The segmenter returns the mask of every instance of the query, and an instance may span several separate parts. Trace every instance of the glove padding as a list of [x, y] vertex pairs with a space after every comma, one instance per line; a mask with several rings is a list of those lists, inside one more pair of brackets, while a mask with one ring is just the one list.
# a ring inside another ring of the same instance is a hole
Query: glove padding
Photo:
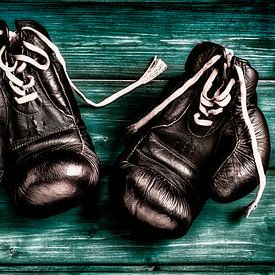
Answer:
[[[12, 200], [19, 209], [29, 216], [41, 217], [51, 215], [70, 208], [76, 205], [99, 183], [99, 161], [94, 151], [93, 145], [80, 114], [79, 110], [66, 74], [64, 60], [57, 55], [61, 55], [56, 47], [51, 43], [47, 31], [40, 25], [33, 21], [16, 21], [17, 32], [15, 42], [8, 49], [10, 58], [18, 62], [17, 70], [11, 72], [25, 83], [30, 83], [32, 77], [34, 81], [23, 95], [16, 93], [18, 88], [22, 90], [24, 86], [18, 87], [18, 83], [10, 83], [6, 73], [1, 80], [5, 85], [4, 89], [7, 99], [9, 123], [7, 148], [8, 146], [6, 165], [6, 186]], [[21, 73], [19, 66], [25, 63]]]

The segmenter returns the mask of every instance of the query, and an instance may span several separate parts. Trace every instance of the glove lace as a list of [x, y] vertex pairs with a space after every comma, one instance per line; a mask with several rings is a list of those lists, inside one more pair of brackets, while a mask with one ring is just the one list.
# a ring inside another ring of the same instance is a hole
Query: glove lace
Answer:
[[256, 209], [264, 191], [266, 184], [266, 177], [263, 166], [260, 154], [259, 153], [256, 136], [255, 131], [248, 114], [246, 99], [247, 98], [245, 81], [243, 71], [239, 66], [235, 65], [235, 66], [238, 76], [240, 84], [241, 98], [241, 103], [243, 118], [247, 127], [248, 127], [249, 132], [251, 139], [252, 149], [257, 171], [258, 171], [259, 181], [259, 187], [255, 198], [245, 209], [245, 213], [247, 218], [248, 218], [252, 211]]
[[189, 79], [184, 83], [182, 87], [177, 90], [168, 97], [161, 103], [158, 105], [151, 111], [141, 119], [137, 122], [133, 124], [128, 127], [128, 133], [134, 133], [138, 131], [138, 129], [139, 129], [145, 125], [152, 119], [157, 115], [167, 106], [176, 99], [181, 96], [181, 95], [198, 81], [204, 73], [206, 71], [216, 63], [221, 57], [221, 55], [215, 55], [206, 63], [204, 65], [193, 77]]
[[[2, 46], [0, 50], [0, 67], [5, 73], [9, 81], [9, 85], [15, 94], [14, 98], [18, 104], [22, 104], [33, 100], [37, 98], [38, 96], [37, 92], [35, 91], [30, 92], [30, 89], [34, 86], [35, 82], [33, 75], [28, 75], [22, 80], [16, 75], [23, 74], [28, 64], [30, 64], [38, 69], [45, 70], [49, 67], [50, 63], [49, 57], [45, 51], [30, 43], [23, 41], [24, 47], [31, 51], [41, 55], [46, 59], [46, 62], [43, 64], [40, 63], [26, 55], [22, 54], [13, 54], [14, 64], [11, 66], [9, 66], [8, 62], [3, 63], [3, 59], [2, 57], [6, 49], [5, 45]], [[16, 36], [16, 33], [10, 32], [9, 35], [11, 38]]]
[[[194, 121], [197, 125], [204, 126], [210, 126], [214, 123], [209, 119], [201, 119], [201, 113], [206, 117], [210, 115], [217, 115], [223, 112], [223, 108], [227, 106], [231, 100], [231, 96], [230, 94], [231, 90], [235, 83], [235, 81], [232, 77], [225, 88], [221, 93], [221, 91], [224, 85], [223, 82], [220, 86], [214, 93], [213, 97], [209, 98], [208, 93], [212, 86], [212, 85], [218, 74], [218, 70], [214, 69], [205, 83], [202, 91], [200, 95], [200, 99], [199, 110], [194, 116]], [[224, 65], [224, 78], [227, 79], [226, 73], [227, 69], [231, 66], [231, 62], [233, 51], [229, 50], [230, 49], [225, 49], [225, 56], [227, 61]], [[214, 107], [217, 106], [217, 108]]]
[[[24, 41], [23, 42], [24, 47], [40, 55], [46, 59], [46, 63], [41, 64], [29, 56], [21, 54], [19, 55], [13, 55], [15, 61], [13, 66], [8, 66], [7, 61], [4, 65], [2, 56], [6, 49], [5, 44], [0, 51], [0, 67], [5, 73], [9, 81], [10, 86], [15, 93], [15, 99], [19, 105], [36, 99], [38, 96], [37, 92], [27, 92], [35, 85], [34, 77], [30, 75], [27, 75], [27, 84], [15, 75], [23, 72], [28, 64], [32, 65], [41, 70], [47, 70], [50, 65], [50, 59], [47, 53], [40, 48], [28, 42]], [[155, 56], [151, 64], [142, 76], [136, 81], [127, 87], [117, 92], [98, 103], [93, 102], [89, 99], [77, 88], [69, 77], [66, 68], [66, 63], [57, 46], [50, 41], [44, 34], [31, 27], [23, 27], [22, 30], [27, 30], [36, 34], [53, 52], [63, 68], [66, 76], [72, 88], [82, 99], [86, 103], [92, 107], [97, 108], [106, 106], [123, 96], [129, 93], [139, 86], [146, 84], [150, 82], [165, 70], [166, 70], [167, 66], [163, 61]], [[18, 35], [13, 32], [9, 32], [11, 37]]]
[[[235, 79], [230, 79], [226, 87], [223, 92], [219, 92], [221, 91], [221, 87], [217, 89], [217, 90], [212, 98], [208, 98], [208, 92], [210, 89], [212, 85], [213, 80], [214, 80], [218, 73], [218, 69], [214, 69], [205, 84], [201, 93], [200, 98], [199, 111], [200, 111], [195, 114], [194, 115], [194, 119], [195, 123], [201, 126], [211, 126], [214, 122], [209, 119], [204, 119], [200, 118], [201, 116], [200, 112], [207, 117], [210, 115], [217, 115], [223, 112], [223, 108], [228, 105], [231, 100], [231, 97], [230, 92], [232, 88], [235, 83]], [[215, 105], [219, 106], [217, 107], [219, 108], [214, 108]]]

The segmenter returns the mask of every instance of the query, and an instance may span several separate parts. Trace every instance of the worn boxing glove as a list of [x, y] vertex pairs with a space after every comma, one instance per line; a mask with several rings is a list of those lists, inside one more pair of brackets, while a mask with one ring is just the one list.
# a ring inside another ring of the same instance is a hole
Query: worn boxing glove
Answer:
[[173, 236], [185, 234], [203, 207], [208, 197], [209, 163], [213, 162], [213, 153], [218, 142], [220, 131], [227, 119], [227, 111], [220, 114], [213, 115], [212, 125], [206, 127], [195, 123], [193, 116], [197, 117], [201, 97], [206, 93], [219, 89], [220, 91], [229, 89], [226, 76], [224, 72], [224, 64], [227, 60], [227, 54], [223, 47], [208, 42], [201, 47], [195, 48], [191, 53], [186, 63], [183, 80], [167, 98], [142, 119], [129, 129], [138, 132], [116, 162], [114, 168], [114, 174], [112, 178], [111, 189], [112, 194], [117, 197], [117, 201], [126, 212], [137, 221], [155, 231]]
[[80, 114], [66, 70], [64, 61], [57, 47], [51, 42], [47, 32], [42, 26], [33, 21], [16, 21], [16, 32], [10, 32], [10, 46], [2, 46], [0, 59], [2, 91], [4, 91], [6, 98], [5, 106], [9, 121], [8, 136], [6, 147], [5, 162], [5, 181], [8, 192], [15, 205], [27, 215], [40, 217], [50, 215], [73, 207], [99, 183], [99, 162], [92, 143]]
[[218, 166], [210, 182], [211, 197], [215, 200], [221, 202], [230, 202], [238, 199], [248, 194], [260, 183], [260, 187], [255, 200], [246, 211], [247, 216], [255, 209], [259, 201], [265, 186], [265, 172], [268, 167], [270, 152], [270, 141], [267, 123], [263, 114], [257, 106], [257, 101], [256, 90], [258, 79], [258, 74], [247, 61], [236, 57], [234, 60], [235, 67], [237, 71], [235, 78], [238, 83], [235, 93], [234, 102], [230, 109], [231, 117], [224, 126], [220, 134], [219, 143], [215, 152], [215, 156]]
[[[243, 108], [240, 113], [240, 94], [246, 98], [246, 85], [249, 90], [253, 77], [245, 70], [246, 81], [242, 79], [244, 66], [248, 63], [232, 56], [232, 52], [216, 44], [207, 42], [198, 45], [193, 49], [188, 58], [185, 66], [187, 79], [183, 82], [182, 86], [169, 96], [142, 119], [131, 127], [131, 130], [141, 132], [136, 142], [132, 142], [115, 164], [115, 174], [113, 182], [122, 207], [132, 216], [150, 226], [174, 234], [183, 234], [187, 231], [202, 208], [209, 192], [213, 195], [213, 182], [221, 177], [229, 185], [233, 176], [236, 183], [240, 175], [227, 167], [231, 174], [231, 178], [222, 173], [221, 167], [226, 168], [223, 161], [228, 158], [232, 146], [238, 147], [240, 141], [250, 143], [255, 133], [253, 125], [257, 128], [255, 121], [251, 124], [250, 118], [245, 116], [246, 104], [242, 99]], [[265, 122], [261, 114], [257, 112], [262, 124], [258, 124], [259, 130], [264, 132], [261, 148], [256, 147], [249, 150], [251, 159], [256, 158], [257, 152], [264, 151], [257, 167], [253, 166], [254, 172], [249, 181], [241, 180], [239, 184], [240, 197], [251, 191], [256, 185], [250, 183], [254, 175], [254, 181], [261, 168], [266, 167], [266, 159], [269, 153], [268, 146], [268, 134]], [[238, 117], [233, 127], [235, 131], [240, 130], [236, 125], [241, 121], [242, 131], [246, 127], [251, 128], [248, 135], [246, 130], [245, 139], [237, 138], [232, 135], [232, 121]], [[147, 129], [142, 131], [138, 129], [148, 123]], [[152, 120], [158, 113], [158, 119]], [[243, 170], [243, 166], [239, 166], [239, 171]]]

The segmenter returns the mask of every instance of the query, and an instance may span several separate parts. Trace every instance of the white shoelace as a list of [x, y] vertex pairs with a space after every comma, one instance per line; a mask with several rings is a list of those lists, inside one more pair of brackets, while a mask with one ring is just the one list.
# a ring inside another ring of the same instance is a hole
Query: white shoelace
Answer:
[[221, 55], [216, 55], [211, 58], [195, 75], [184, 83], [182, 87], [177, 90], [168, 97], [160, 104], [157, 106], [151, 111], [136, 123], [131, 125], [128, 127], [128, 131], [130, 134], [135, 132], [146, 124], [157, 115], [167, 106], [176, 99], [180, 96], [193, 85], [197, 82], [206, 70], [207, 70], [217, 62], [221, 57]]
[[253, 155], [258, 173], [259, 179], [259, 187], [257, 192], [256, 197], [246, 208], [245, 211], [247, 219], [248, 218], [252, 211], [256, 209], [264, 191], [266, 184], [266, 177], [263, 166], [261, 158], [259, 152], [257, 142], [255, 131], [248, 114], [246, 99], [247, 98], [245, 81], [243, 71], [240, 67], [235, 65], [237, 72], [240, 84], [241, 98], [241, 105], [243, 117], [244, 121], [248, 128], [251, 139]]
[[[214, 81], [218, 75], [218, 70], [214, 69], [209, 77], [206, 82], [200, 95], [200, 100], [199, 111], [194, 116], [194, 120], [197, 125], [204, 126], [211, 126], [213, 122], [208, 119], [201, 119], [201, 114], [207, 117], [210, 115], [217, 115], [223, 112], [223, 108], [227, 106], [231, 100], [231, 96], [230, 94], [231, 90], [235, 83], [235, 81], [232, 77], [229, 81], [223, 92], [220, 91], [223, 87], [223, 82], [221, 85], [215, 92], [212, 98], [209, 98], [208, 93], [211, 88]], [[230, 63], [232, 59], [234, 53], [228, 49], [225, 50], [226, 58], [227, 63], [224, 63], [224, 78], [227, 78], [226, 74], [227, 70], [231, 67]], [[219, 108], [213, 108], [216, 104]]]
[[[35, 92], [30, 93], [29, 90], [35, 84], [34, 77], [30, 75], [26, 76], [30, 81], [26, 84], [19, 78], [16, 75], [23, 72], [28, 64], [29, 64], [41, 70], [46, 70], [50, 65], [50, 60], [48, 54], [40, 48], [28, 42], [23, 41], [23, 45], [29, 50], [41, 55], [47, 61], [43, 64], [39, 63], [31, 57], [22, 54], [13, 56], [15, 60], [13, 66], [8, 66], [8, 63], [4, 64], [2, 60], [2, 56], [6, 49], [6, 46], [2, 46], [0, 50], [0, 68], [5, 71], [6, 75], [9, 80], [9, 84], [15, 94], [15, 99], [18, 104], [23, 104], [37, 98], [38, 94]], [[141, 78], [127, 87], [117, 92], [98, 103], [96, 103], [87, 98], [74, 84], [67, 74], [66, 65], [65, 61], [60, 53], [58, 47], [54, 44], [44, 35], [42, 33], [31, 27], [23, 27], [22, 30], [28, 30], [36, 34], [54, 53], [57, 59], [62, 65], [67, 78], [71, 86], [74, 90], [82, 99], [86, 103], [91, 106], [96, 108], [103, 107], [111, 103], [142, 85], [147, 84], [155, 78], [165, 70], [166, 70], [167, 66], [162, 60], [155, 57], [150, 65]], [[10, 31], [10, 37], [16, 36], [16, 33]]]
[[[6, 47], [4, 44], [0, 50], [0, 68], [4, 71], [6, 75], [9, 80], [9, 84], [13, 91], [15, 92], [16, 96], [14, 97], [18, 104], [22, 104], [29, 101], [36, 99], [39, 95], [35, 92], [27, 94], [27, 91], [34, 85], [35, 81], [33, 76], [29, 75], [27, 77], [29, 82], [25, 83], [19, 78], [15, 75], [22, 73], [25, 69], [28, 63], [42, 70], [48, 69], [50, 62], [48, 56], [44, 51], [33, 45], [27, 42], [23, 41], [23, 45], [28, 49], [41, 55], [46, 59], [46, 63], [44, 64], [39, 63], [35, 60], [27, 56], [23, 55], [12, 55], [15, 61], [13, 66], [8, 66], [7, 61], [4, 65], [3, 61], [2, 56], [6, 49]], [[17, 35], [13, 32], [9, 32], [10, 40]], [[19, 65], [19, 61], [21, 61], [21, 65]]]
[[[221, 93], [222, 86], [216, 90], [212, 98], [208, 98], [208, 92], [211, 88], [214, 81], [218, 74], [217, 69], [214, 69], [205, 83], [205, 84], [201, 93], [200, 98], [199, 112], [194, 115], [194, 122], [201, 126], [211, 126], [213, 122], [209, 119], [201, 119], [201, 113], [207, 117], [210, 115], [217, 115], [223, 112], [223, 108], [227, 106], [231, 100], [230, 92], [236, 81], [233, 78], [229, 80], [227, 85]], [[246, 101], [246, 88], [243, 71], [239, 66], [235, 65], [235, 68], [239, 79], [241, 95], [241, 106], [243, 118], [245, 123], [248, 128], [252, 145], [252, 150], [259, 178], [259, 188], [257, 192], [256, 197], [245, 209], [246, 218], [248, 218], [252, 211], [255, 210], [261, 198], [266, 185], [266, 178], [261, 158], [258, 149], [257, 141], [254, 128], [250, 120], [248, 113]], [[128, 127], [128, 132], [133, 133], [137, 131], [163, 110], [163, 109], [180, 96], [200, 79], [204, 72], [214, 65], [221, 57], [221, 55], [216, 55], [211, 58], [195, 75], [184, 83], [182, 87], [177, 90], [136, 123]], [[226, 71], [232, 58], [232, 51], [226, 50], [227, 64], [225, 64], [224, 71]], [[214, 109], [215, 104], [219, 107]]]

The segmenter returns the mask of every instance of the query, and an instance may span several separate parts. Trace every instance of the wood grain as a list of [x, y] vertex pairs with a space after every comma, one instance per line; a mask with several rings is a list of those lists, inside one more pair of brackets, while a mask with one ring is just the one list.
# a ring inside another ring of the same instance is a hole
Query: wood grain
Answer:
[[[94, 110], [86, 106], [79, 100], [82, 116], [86, 123], [101, 161], [103, 175], [99, 192], [99, 201], [87, 203], [64, 213], [45, 219], [29, 219], [22, 216], [12, 207], [4, 189], [0, 187], [0, 273], [21, 273], [58, 271], [64, 273], [79, 272], [112, 273], [119, 272], [138, 274], [146, 272], [156, 272], [174, 274], [181, 272], [202, 274], [218, 272], [232, 274], [273, 274], [275, 270], [275, 205], [274, 201], [275, 187], [275, 95], [274, 91], [275, 77], [274, 63], [275, 57], [275, 1], [234, 1], [206, 0], [158, 1], [138, 0], [134, 1], [92, 0], [44, 0], [40, 2], [32, 0], [5, 0], [0, 3], [1, 18], [7, 21], [12, 31], [15, 19], [34, 19], [45, 26], [54, 42], [59, 48], [67, 63], [69, 75], [85, 95], [97, 102], [116, 91], [130, 84], [142, 74], [149, 64], [153, 56], [157, 55], [166, 61], [168, 68], [158, 79], [103, 109]], [[255, 191], [241, 200], [228, 204], [219, 204], [209, 200], [198, 218], [186, 236], [172, 240], [146, 240], [136, 236], [130, 229], [121, 223], [121, 218], [113, 215], [108, 193], [109, 170], [113, 162], [124, 148], [125, 138], [125, 127], [142, 116], [154, 103], [158, 95], [171, 78], [182, 74], [185, 61], [191, 49], [199, 42], [206, 40], [216, 42], [234, 50], [237, 56], [248, 59], [261, 75], [257, 91], [259, 105], [267, 118], [272, 142], [271, 160], [267, 176], [267, 186], [259, 206], [249, 219], [239, 218], [238, 212], [254, 198]]]
[[121, 3], [73, 3], [27, 3], [13, 4], [5, 3], [0, 5], [0, 11], [3, 19], [9, 23], [11, 30], [14, 29], [14, 19], [27, 18], [35, 19], [46, 27], [53, 40], [60, 49], [66, 61], [70, 75], [74, 78], [113, 79], [133, 79], [140, 76], [154, 55], [158, 55], [167, 62], [169, 69], [161, 78], [167, 78], [177, 75], [183, 71], [184, 62], [190, 51], [198, 42], [208, 40], [221, 44], [234, 50], [236, 55], [248, 59], [259, 72], [262, 79], [274, 79], [274, 71], [275, 49], [274, 38], [275, 33], [274, 24], [274, 5], [255, 2], [246, 4], [237, 4], [209, 1], [211, 2], [187, 3], [137, 3], [133, 4]]
[[73, 273], [90, 274], [91, 272], [94, 274], [103, 274], [101, 273], [113, 274], [124, 273], [133, 275], [145, 273], [175, 274], [183, 273], [192, 274], [226, 274], [232, 274], [237, 275], [246, 273], [255, 275], [258, 274], [273, 274], [275, 269], [272, 264], [262, 265], [226, 265], [228, 264], [220, 265], [201, 265], [191, 264], [179, 265], [175, 264], [171, 265], [165, 265], [160, 264], [154, 265], [72, 265], [64, 265], [34, 265], [30, 266], [22, 265], [0, 265], [0, 271], [4, 273], [18, 273], [18, 271], [25, 273], [36, 273], [41, 272], [46, 273], [50, 272]]

